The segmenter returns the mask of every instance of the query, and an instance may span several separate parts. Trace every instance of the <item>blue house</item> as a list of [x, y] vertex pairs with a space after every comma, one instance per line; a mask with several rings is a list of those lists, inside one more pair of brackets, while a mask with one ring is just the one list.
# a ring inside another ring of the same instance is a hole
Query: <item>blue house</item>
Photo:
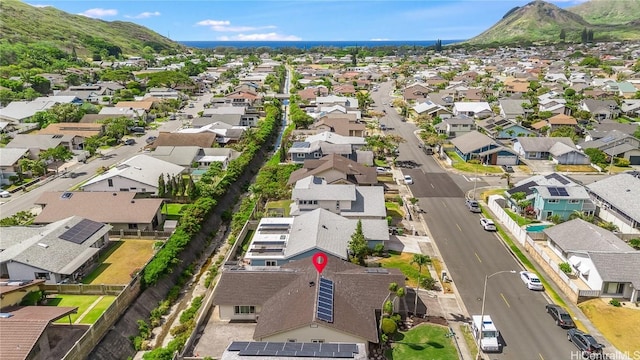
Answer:
[[526, 137], [535, 134], [535, 132], [520, 125], [515, 122], [502, 117], [503, 116], [498, 116], [478, 121], [478, 127], [482, 129], [491, 137], [495, 139], [514, 139], [517, 137]]
[[479, 159], [483, 164], [490, 165], [517, 165], [519, 162], [518, 154], [514, 151], [499, 144], [489, 137], [477, 131], [472, 131], [461, 136], [452, 139], [451, 142], [455, 147], [455, 151], [463, 160], [468, 161], [472, 159]]
[[534, 196], [533, 205], [538, 220], [547, 220], [551, 217], [559, 216], [563, 220], [568, 220], [571, 214], [578, 212], [587, 215], [594, 215], [596, 208], [585, 188], [581, 186], [532, 186]]

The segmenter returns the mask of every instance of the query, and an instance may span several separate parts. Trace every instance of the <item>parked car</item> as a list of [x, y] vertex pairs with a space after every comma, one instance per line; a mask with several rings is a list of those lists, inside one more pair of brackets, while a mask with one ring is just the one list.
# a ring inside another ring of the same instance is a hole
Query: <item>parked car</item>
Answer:
[[389, 168], [381, 167], [376, 167], [376, 172], [379, 174], [385, 174], [390, 172], [390, 170]]
[[404, 183], [407, 185], [412, 185], [414, 183], [412, 177], [409, 175], [404, 175]]
[[521, 271], [520, 276], [523, 282], [524, 282], [528, 289], [533, 290], [544, 290], [544, 287], [537, 275], [531, 272], [525, 271]]
[[131, 138], [127, 139], [124, 142], [125, 145], [134, 145], [136, 143], [135, 139]]
[[7, 198], [11, 196], [11, 193], [10, 192], [5, 190], [1, 190], [0, 193], [0, 197], [3, 198]]
[[510, 165], [502, 165], [502, 169], [506, 172], [511, 173], [515, 172], [514, 171], [513, 167]]
[[150, 144], [154, 142], [157, 138], [156, 136], [150, 136], [145, 140], [147, 144]]
[[582, 353], [583, 358], [593, 359], [602, 358], [603, 356], [603, 349], [604, 345], [600, 344], [594, 337], [582, 331], [575, 328], [567, 330], [567, 339], [573, 343]]
[[565, 328], [575, 328], [576, 326], [571, 316], [565, 309], [558, 305], [554, 304], [546, 304], [545, 307], [547, 313], [551, 315], [551, 316], [555, 321], [556, 325]]
[[467, 199], [465, 203], [469, 210], [470, 211], [474, 213], [480, 213], [481, 211], [481, 209], [477, 201], [472, 199]]
[[485, 231], [495, 231], [497, 230], [494, 222], [490, 219], [485, 218], [481, 218], [480, 221], [480, 223], [483, 227]]
[[136, 127], [131, 127], [129, 130], [131, 133], [144, 134], [146, 131], [144, 127], [138, 126], [134, 126]]

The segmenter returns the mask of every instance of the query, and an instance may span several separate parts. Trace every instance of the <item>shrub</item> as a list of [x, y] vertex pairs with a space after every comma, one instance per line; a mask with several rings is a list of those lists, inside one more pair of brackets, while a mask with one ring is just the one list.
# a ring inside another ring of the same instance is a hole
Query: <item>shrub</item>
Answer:
[[389, 335], [390, 334], [394, 334], [397, 330], [397, 325], [395, 321], [393, 319], [389, 318], [383, 318], [381, 324], [382, 333], [385, 334]]
[[615, 299], [611, 299], [609, 302], [612, 306], [617, 307], [621, 307], [621, 304], [619, 300]]
[[566, 262], [559, 264], [559, 267], [561, 271], [568, 275], [572, 273], [573, 271], [573, 270], [570, 264]]
[[376, 244], [374, 247], [373, 252], [376, 256], [380, 256], [383, 254], [384, 250], [384, 244]]
[[429, 277], [422, 279], [422, 287], [425, 289], [429, 290], [433, 290], [436, 288], [437, 282], [434, 278], [430, 277]]
[[640, 250], [640, 238], [635, 238], [630, 240], [629, 241], [629, 245], [635, 249], [638, 250]]

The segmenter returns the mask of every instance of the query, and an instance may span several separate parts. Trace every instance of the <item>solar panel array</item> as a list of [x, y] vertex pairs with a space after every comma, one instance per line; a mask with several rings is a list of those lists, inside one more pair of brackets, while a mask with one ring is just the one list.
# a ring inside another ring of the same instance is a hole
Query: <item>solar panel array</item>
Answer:
[[567, 192], [566, 188], [562, 187], [548, 187], [548, 190], [551, 196], [569, 196], [568, 192]]
[[359, 352], [356, 344], [342, 344], [320, 343], [268, 342], [247, 342], [233, 341], [226, 350], [232, 352], [238, 351], [240, 356], [265, 356], [288, 357], [305, 357], [328, 358], [353, 358]]
[[557, 173], [552, 173], [546, 176], [545, 177], [545, 178], [550, 179], [552, 178], [556, 180], [560, 183], [564, 185], [567, 185], [570, 181], [561, 175]]
[[59, 238], [78, 244], [81, 244], [88, 239], [99, 230], [104, 226], [104, 224], [87, 219], [84, 219], [59, 236]]
[[325, 278], [320, 278], [317, 306], [317, 318], [324, 321], [331, 323], [333, 322], [333, 309], [334, 289], [334, 285], [333, 281]]

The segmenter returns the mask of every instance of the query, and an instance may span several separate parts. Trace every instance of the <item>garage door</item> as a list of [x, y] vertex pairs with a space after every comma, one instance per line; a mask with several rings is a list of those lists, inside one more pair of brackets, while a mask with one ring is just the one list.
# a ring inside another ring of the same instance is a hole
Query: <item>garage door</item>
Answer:
[[516, 165], [517, 161], [517, 156], [500, 156], [497, 158], [496, 165]]
[[640, 165], [640, 156], [630, 156], [629, 159], [631, 165]]

